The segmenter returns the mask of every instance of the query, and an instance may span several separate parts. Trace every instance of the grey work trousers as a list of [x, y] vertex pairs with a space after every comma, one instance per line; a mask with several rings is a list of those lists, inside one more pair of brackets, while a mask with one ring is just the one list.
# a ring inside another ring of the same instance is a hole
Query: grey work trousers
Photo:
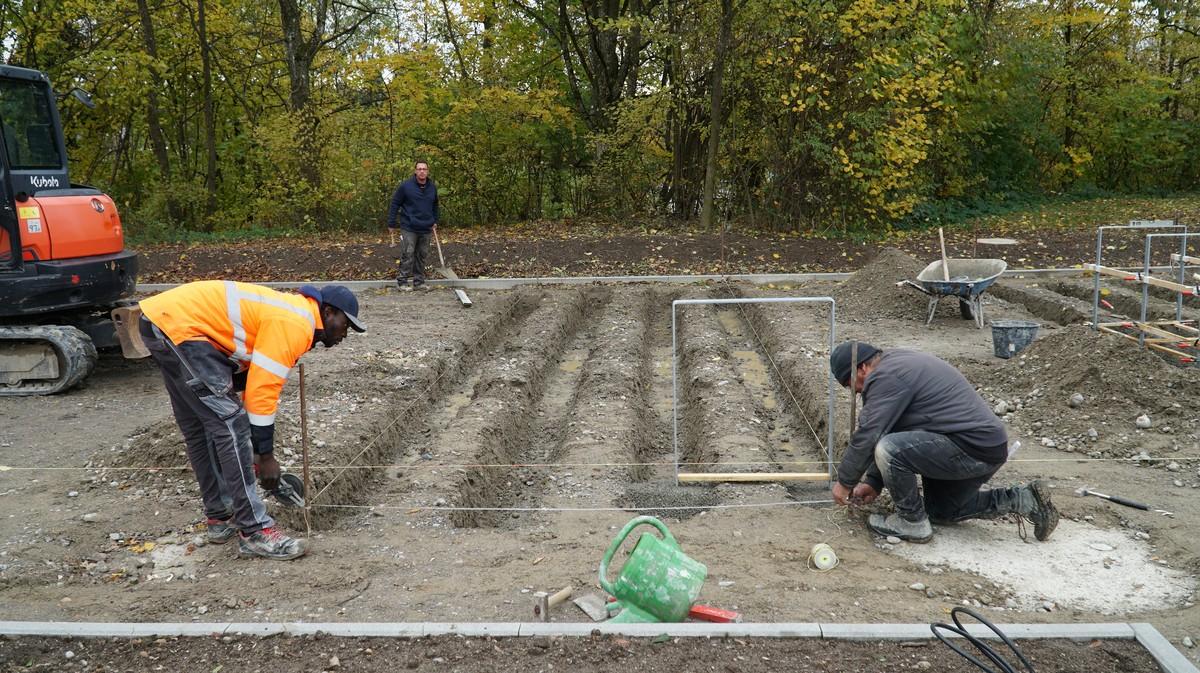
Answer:
[[144, 316], [138, 326], [144, 342], [161, 371], [177, 423], [185, 440], [187, 455], [201, 491], [205, 514], [208, 518], [226, 520], [246, 535], [275, 524], [257, 491], [249, 421], [234, 382], [235, 367], [226, 356], [206, 341], [189, 341], [176, 345]]
[[[985, 484], [1003, 465], [984, 462], [972, 457], [946, 436], [926, 431], [909, 431], [889, 434], [880, 439], [875, 448], [875, 467], [891, 494], [897, 510], [907, 521], [918, 521], [928, 517], [937, 523], [947, 523], [976, 518], [992, 518], [1019, 511], [1020, 497], [1019, 488], [984, 488]], [[925, 492], [918, 490], [917, 475]]]
[[426, 260], [428, 256], [432, 236], [430, 232], [421, 233], [401, 229], [401, 259], [399, 267], [398, 284], [405, 285], [411, 281], [415, 287], [423, 285], [426, 279]]

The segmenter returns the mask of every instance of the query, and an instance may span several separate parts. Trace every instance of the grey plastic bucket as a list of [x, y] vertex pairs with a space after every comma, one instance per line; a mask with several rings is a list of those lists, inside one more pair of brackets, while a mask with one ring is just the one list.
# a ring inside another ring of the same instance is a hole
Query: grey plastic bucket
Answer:
[[1032, 343], [1038, 331], [1039, 323], [1026, 320], [995, 320], [991, 323], [994, 353], [996, 357], [1007, 359], [1020, 352]]

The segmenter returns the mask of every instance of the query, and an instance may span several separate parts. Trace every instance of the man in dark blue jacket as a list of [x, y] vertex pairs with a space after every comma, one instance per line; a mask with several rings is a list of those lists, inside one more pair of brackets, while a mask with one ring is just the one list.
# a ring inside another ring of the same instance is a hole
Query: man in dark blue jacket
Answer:
[[425, 287], [425, 261], [428, 255], [430, 239], [435, 231], [439, 216], [439, 205], [436, 185], [429, 177], [429, 166], [424, 160], [415, 163], [414, 175], [400, 184], [392, 196], [388, 216], [387, 225], [394, 241], [394, 231], [398, 224], [401, 231], [401, 258], [397, 284], [402, 291]]
[[[926, 543], [933, 535], [931, 522], [947, 524], [974, 518], [993, 518], [1011, 513], [1032, 523], [1037, 541], [1047, 540], [1060, 518], [1050, 499], [1049, 486], [1039, 479], [1025, 486], [982, 488], [1009, 458], [1007, 430], [967, 380], [955, 368], [933, 355], [902, 349], [884, 351], [864, 342], [843, 342], [833, 350], [830, 360], [831, 371], [840, 384], [863, 394], [864, 403], [859, 422], [844, 453], [831, 491], [837, 504], [870, 503], [887, 486], [897, 511], [892, 515], [871, 514], [867, 526], [877, 534]], [[918, 488], [919, 476], [924, 493]]]

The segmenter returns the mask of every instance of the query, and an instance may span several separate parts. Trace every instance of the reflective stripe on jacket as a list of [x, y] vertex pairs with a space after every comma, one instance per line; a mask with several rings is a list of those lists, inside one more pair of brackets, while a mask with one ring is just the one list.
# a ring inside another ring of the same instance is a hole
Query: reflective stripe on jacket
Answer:
[[251, 424], [262, 426], [273, 424], [280, 393], [291, 369], [302, 355], [312, 348], [315, 330], [323, 328], [317, 301], [300, 295], [283, 293], [261, 286], [231, 281], [200, 281], [182, 285], [139, 302], [144, 315], [176, 344], [193, 340], [206, 340], [226, 354], [241, 368], [248, 367], [245, 397], [245, 407]]

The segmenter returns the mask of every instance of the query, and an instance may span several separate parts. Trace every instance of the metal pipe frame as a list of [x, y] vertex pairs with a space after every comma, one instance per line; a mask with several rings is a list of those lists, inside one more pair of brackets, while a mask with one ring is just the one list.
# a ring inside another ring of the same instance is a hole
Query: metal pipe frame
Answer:
[[[1186, 227], [1177, 223], [1177, 220], [1161, 220], [1133, 221], [1126, 225], [1104, 225], [1097, 228], [1096, 257], [1096, 267], [1103, 266], [1102, 258], [1103, 250], [1103, 235], [1105, 230], [1134, 230], [1179, 228], [1183, 226], [1186, 232]], [[1100, 274], [1097, 270], [1094, 274], [1094, 284], [1092, 312], [1092, 330], [1098, 330], [1099, 316], [1100, 286]], [[1144, 274], [1150, 271], [1147, 249], [1143, 270]], [[1145, 300], [1143, 306], [1143, 314], [1145, 311]]]
[[[1190, 236], [1195, 236], [1197, 232], [1189, 233], [1186, 225], [1179, 225], [1183, 226], [1184, 232], [1148, 234], [1146, 248], [1148, 255], [1153, 238], [1180, 238], [1180, 252], [1171, 255], [1172, 267], [1178, 259], [1177, 281], [1180, 285], [1186, 285], [1186, 267], [1188, 240]], [[1176, 293], [1176, 321], [1182, 321], [1183, 301], [1183, 293]]]
[[[702, 305], [813, 303], [827, 303], [830, 307], [828, 331], [829, 335], [828, 344], [831, 353], [835, 345], [836, 333], [836, 302], [831, 296], [815, 297], [732, 298], [726, 299], [692, 299], [676, 300], [672, 302], [671, 321], [672, 346], [673, 430], [673, 449], [676, 484], [679, 484], [680, 465], [678, 408], [679, 404], [677, 314], [679, 306]], [[834, 412], [835, 392], [833, 376], [831, 370], [827, 375], [827, 429], [826, 456], [827, 469], [831, 482], [833, 478], [833, 454], [835, 417]]]

